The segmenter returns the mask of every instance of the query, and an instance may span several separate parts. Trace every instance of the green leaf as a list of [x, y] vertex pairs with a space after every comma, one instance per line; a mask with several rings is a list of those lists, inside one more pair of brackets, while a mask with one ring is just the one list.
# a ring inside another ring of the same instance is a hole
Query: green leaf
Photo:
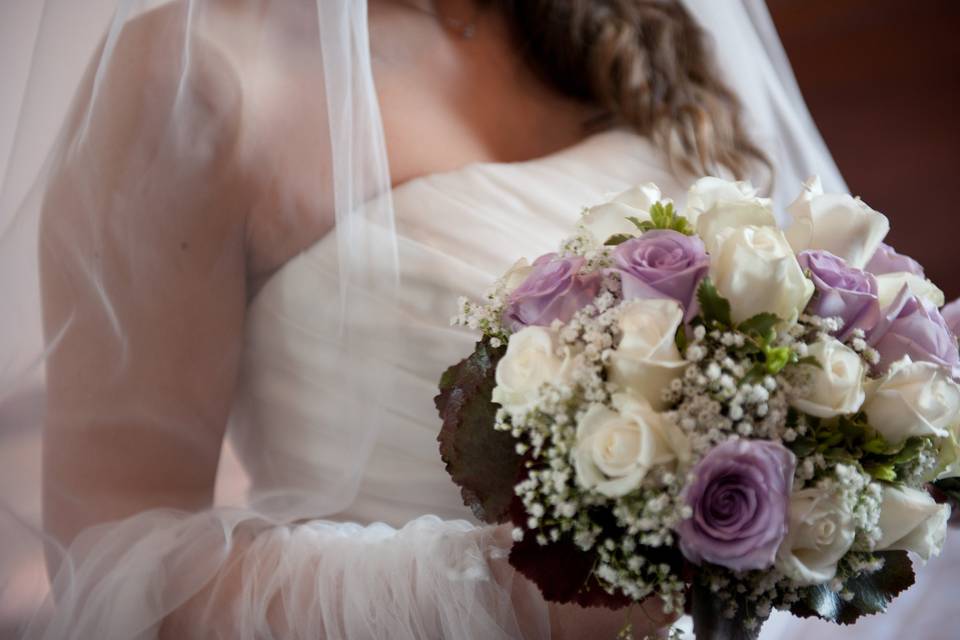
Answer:
[[674, 231], [688, 235], [694, 235], [694, 229], [687, 218], [677, 214], [672, 203], [656, 202], [649, 209], [650, 220], [642, 220], [636, 217], [627, 217], [640, 231], [645, 232], [657, 229]]
[[887, 454], [888, 444], [883, 438], [874, 438], [867, 441], [863, 446], [865, 452], [875, 454]]
[[798, 439], [788, 445], [790, 449], [797, 457], [801, 458], [806, 457], [812, 454], [816, 451], [817, 445], [815, 441], [810, 439]]
[[606, 246], [616, 246], [636, 237], [629, 234], [622, 233], [620, 234], [616, 234], [609, 237], [604, 244]]
[[774, 375], [783, 370], [790, 362], [793, 352], [789, 347], [777, 347], [775, 348], [765, 348], [764, 350], [767, 373]]
[[600, 606], [609, 609], [616, 609], [631, 605], [631, 600], [620, 593], [612, 595], [603, 590], [593, 574], [597, 559], [596, 551], [584, 552], [571, 541], [565, 539], [542, 546], [535, 541], [535, 534], [527, 530], [522, 540], [513, 544], [509, 557], [510, 564], [539, 588], [545, 600], [558, 603], [575, 603], [584, 607]]
[[694, 633], [696, 640], [754, 640], [758, 638], [761, 626], [759, 623], [752, 631], [745, 626], [744, 611], [749, 605], [744, 598], [737, 598], [738, 610], [734, 618], [726, 618], [723, 614], [724, 603], [698, 576], [693, 582], [690, 595], [692, 601], [690, 613], [693, 619]]
[[800, 593], [802, 599], [791, 608], [792, 614], [804, 617], [817, 617], [840, 624], [851, 624], [861, 617], [884, 612], [891, 601], [914, 583], [914, 575], [910, 561], [905, 551], [885, 551], [874, 554], [884, 559], [884, 567], [875, 573], [861, 573], [849, 578], [845, 582], [845, 587], [855, 595], [849, 602], [843, 600], [838, 593], [833, 592], [828, 585], [820, 585], [804, 588]]
[[856, 462], [858, 458], [854, 453], [844, 447], [831, 447], [824, 451], [823, 453], [826, 458], [832, 461], [851, 462], [849, 463]]
[[926, 444], [925, 439], [920, 437], [913, 437], [908, 439], [900, 450], [892, 457], [891, 462], [896, 465], [905, 464], [915, 459]]
[[514, 487], [522, 472], [522, 459], [515, 451], [515, 441], [509, 433], [494, 429], [497, 406], [489, 400], [495, 384], [496, 364], [505, 352], [505, 347], [493, 348], [486, 340], [477, 343], [474, 353], [444, 373], [439, 384], [440, 394], [435, 397], [435, 403], [443, 423], [438, 439], [441, 456], [452, 479], [461, 489], [464, 504], [471, 508], [478, 519], [486, 523], [501, 523], [508, 521], [510, 504], [514, 497]]
[[752, 366], [746, 373], [743, 378], [742, 382], [757, 383], [763, 380], [763, 379], [767, 374], [765, 362], [755, 362]]
[[845, 438], [851, 442], [858, 442], [864, 437], [864, 428], [856, 422], [843, 418], [838, 421], [837, 426], [838, 431], [843, 434]]
[[865, 471], [876, 480], [881, 481], [894, 482], [898, 478], [893, 463], [888, 463], [870, 462], [863, 465]]
[[845, 437], [842, 432], [837, 431], [829, 434], [821, 443], [821, 446], [827, 448], [836, 446], [844, 442]]
[[753, 316], [742, 322], [737, 326], [738, 330], [748, 335], [751, 335], [765, 341], [769, 341], [771, 334], [780, 320], [775, 314], [764, 312]]
[[678, 328], [675, 337], [675, 342], [677, 347], [680, 354], [685, 354], [688, 344], [688, 339], [687, 339], [685, 326], [682, 323]]
[[652, 220], [655, 226], [659, 229], [669, 229], [674, 217], [672, 204], [668, 202], [666, 206], [660, 202], [656, 202], [651, 207], [649, 211]]
[[651, 221], [646, 221], [642, 223], [639, 228], [643, 232], [655, 230], [656, 228], [655, 224]]
[[700, 305], [700, 314], [703, 320], [708, 326], [714, 324], [718, 325], [722, 328], [728, 328], [732, 326], [730, 302], [720, 295], [709, 278], [705, 278], [700, 284], [697, 291], [697, 298]]
[[695, 230], [686, 218], [682, 216], [677, 216], [672, 229], [685, 235], [691, 236], [695, 234]]

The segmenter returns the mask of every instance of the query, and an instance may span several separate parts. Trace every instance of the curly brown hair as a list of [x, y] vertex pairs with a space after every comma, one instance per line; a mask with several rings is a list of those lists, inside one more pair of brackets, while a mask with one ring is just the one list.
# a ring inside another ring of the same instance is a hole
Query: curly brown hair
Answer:
[[611, 122], [625, 123], [663, 149], [674, 171], [682, 170], [694, 175], [717, 175], [725, 170], [738, 177], [746, 177], [752, 168], [762, 167], [771, 173], [769, 160], [745, 132], [742, 122], [742, 107], [736, 95], [720, 80], [706, 34], [679, 0], [485, 0], [503, 12], [511, 26], [519, 47], [533, 68], [563, 93], [599, 104], [607, 110]]

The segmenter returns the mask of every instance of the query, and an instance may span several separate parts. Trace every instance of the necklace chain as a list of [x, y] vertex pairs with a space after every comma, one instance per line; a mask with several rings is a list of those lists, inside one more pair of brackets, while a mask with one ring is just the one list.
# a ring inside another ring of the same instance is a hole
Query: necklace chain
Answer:
[[434, 18], [446, 28], [454, 32], [461, 37], [465, 39], [469, 39], [473, 38], [476, 32], [477, 21], [480, 13], [480, 8], [476, 7], [473, 16], [468, 20], [443, 15], [436, 7], [436, 0], [431, 0], [428, 7], [421, 6], [415, 2], [406, 0], [401, 0], [400, 4], [425, 14]]

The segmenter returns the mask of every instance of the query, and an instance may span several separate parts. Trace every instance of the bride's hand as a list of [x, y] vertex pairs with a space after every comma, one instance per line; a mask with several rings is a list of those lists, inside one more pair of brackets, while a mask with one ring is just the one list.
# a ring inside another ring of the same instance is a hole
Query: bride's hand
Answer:
[[[549, 610], [551, 637], [555, 640], [587, 638], [615, 638], [627, 623], [631, 624], [633, 637], [638, 640], [648, 637], [656, 637], [680, 616], [673, 614], [668, 614], [663, 611], [659, 598], [652, 597], [628, 609], [612, 610], [600, 607], [584, 607], [574, 604], [546, 603]], [[536, 618], [525, 614], [538, 604], [530, 602], [531, 591], [539, 597], [539, 590], [520, 574], [513, 572], [505, 557], [491, 559], [491, 566], [496, 580], [504, 585], [511, 584], [514, 606], [522, 628], [524, 620]], [[508, 549], [512, 546], [512, 525], [504, 524], [493, 528], [494, 541], [499, 548]], [[524, 629], [526, 635], [534, 633], [532, 629]]]

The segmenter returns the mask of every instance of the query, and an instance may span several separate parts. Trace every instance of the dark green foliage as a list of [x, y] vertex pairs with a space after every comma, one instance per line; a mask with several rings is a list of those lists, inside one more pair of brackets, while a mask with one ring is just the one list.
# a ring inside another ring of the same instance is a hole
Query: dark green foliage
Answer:
[[616, 234], [609, 237], [604, 244], [607, 246], [616, 246], [622, 243], [634, 238], [634, 236], [627, 234]]
[[705, 278], [700, 284], [697, 291], [697, 297], [700, 307], [700, 316], [707, 328], [712, 328], [718, 325], [722, 328], [728, 328], [732, 326], [730, 302], [721, 296], [709, 278]]
[[513, 489], [521, 474], [523, 460], [515, 451], [515, 442], [509, 433], [494, 429], [495, 417], [498, 407], [489, 400], [494, 387], [496, 366], [506, 348], [492, 348], [486, 340], [477, 343], [474, 353], [444, 373], [439, 384], [440, 393], [434, 400], [443, 423], [438, 439], [441, 456], [452, 479], [460, 487], [464, 502], [481, 521], [492, 524], [505, 522], [509, 519], [508, 510], [514, 495]]
[[617, 609], [630, 605], [631, 601], [626, 596], [609, 594], [601, 588], [599, 582], [592, 573], [596, 560], [596, 553], [582, 551], [572, 541], [563, 540], [543, 546], [537, 544], [534, 534], [528, 531], [523, 540], [514, 544], [509, 557], [510, 564], [538, 586], [547, 601], [561, 603], [575, 603], [585, 607], [599, 606], [611, 609]]
[[772, 341], [775, 327], [781, 320], [775, 314], [764, 312], [755, 315], [740, 323], [737, 328], [742, 332], [757, 339], [768, 342]]
[[883, 568], [877, 572], [866, 574], [859, 574], [846, 580], [845, 587], [855, 595], [849, 602], [843, 600], [838, 593], [833, 592], [828, 585], [818, 585], [803, 589], [801, 599], [791, 610], [792, 614], [804, 617], [818, 617], [825, 620], [841, 624], [851, 624], [862, 616], [882, 613], [894, 598], [913, 584], [914, 576], [911, 563], [905, 551], [885, 551], [874, 554], [885, 561]]

